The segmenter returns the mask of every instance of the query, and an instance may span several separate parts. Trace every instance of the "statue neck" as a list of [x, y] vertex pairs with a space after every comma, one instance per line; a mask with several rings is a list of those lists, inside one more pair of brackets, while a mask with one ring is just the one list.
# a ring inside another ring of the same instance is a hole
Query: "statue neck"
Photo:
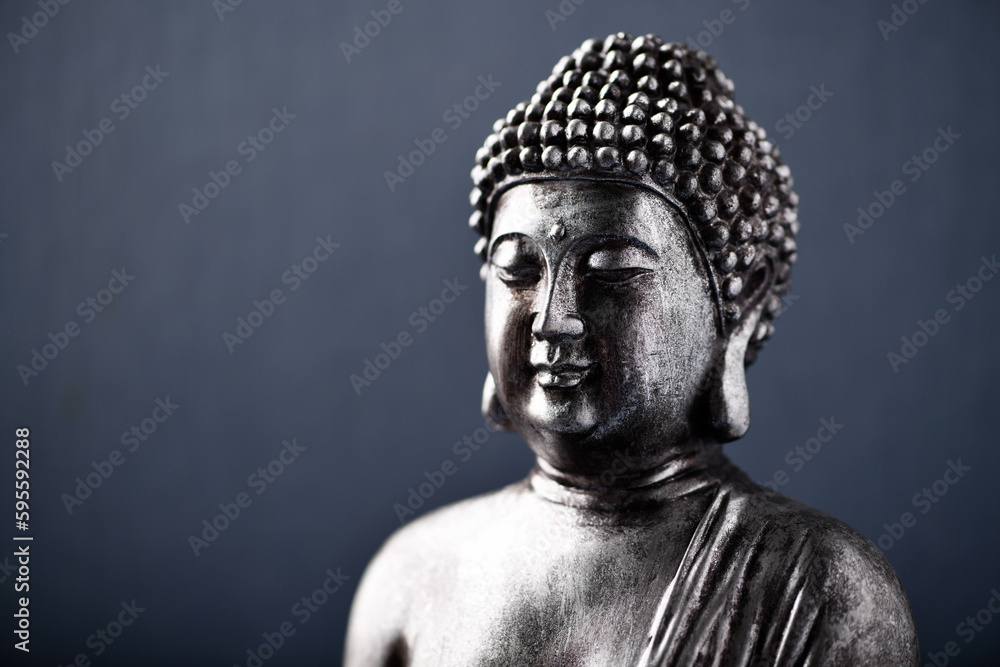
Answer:
[[654, 468], [634, 470], [634, 462], [621, 457], [621, 464], [600, 475], [586, 476], [566, 474], [556, 469], [541, 458], [536, 458], [536, 467], [529, 476], [530, 488], [547, 500], [575, 508], [605, 511], [626, 510], [635, 505], [669, 500], [693, 493], [713, 483], [717, 476], [710, 473], [720, 470], [728, 461], [722, 453], [722, 445], [697, 442], [678, 447], [667, 460]]

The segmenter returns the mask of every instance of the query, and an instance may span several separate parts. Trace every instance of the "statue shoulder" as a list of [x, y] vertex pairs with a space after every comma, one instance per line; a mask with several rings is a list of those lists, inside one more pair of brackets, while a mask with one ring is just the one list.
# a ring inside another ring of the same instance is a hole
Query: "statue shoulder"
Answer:
[[805, 622], [810, 626], [808, 651], [822, 657], [823, 664], [843, 665], [856, 664], [919, 665], [918, 643], [909, 602], [897, 575], [883, 554], [865, 537], [845, 523], [821, 511], [777, 493], [761, 490], [744, 496], [749, 516], [757, 516], [761, 539], [759, 555], [765, 562], [771, 561], [775, 576], [786, 582], [789, 597], [793, 594], [809, 611]]
[[519, 492], [517, 484], [503, 489], [448, 505], [416, 518], [395, 531], [380, 548], [367, 567], [361, 579], [351, 607], [344, 664], [350, 667], [364, 667], [407, 663], [404, 656], [407, 644], [404, 634], [408, 619], [412, 618], [413, 610], [421, 609], [453, 576], [462, 545], [491, 526], [501, 506]]
[[488, 536], [498, 517], [505, 515], [510, 505], [516, 503], [527, 488], [526, 482], [522, 481], [494, 491], [444, 506], [412, 519], [400, 527], [388, 538], [374, 558], [370, 568], [391, 570], [393, 574], [403, 568], [410, 572], [410, 576], [457, 552], [462, 544], [467, 544], [478, 536]]

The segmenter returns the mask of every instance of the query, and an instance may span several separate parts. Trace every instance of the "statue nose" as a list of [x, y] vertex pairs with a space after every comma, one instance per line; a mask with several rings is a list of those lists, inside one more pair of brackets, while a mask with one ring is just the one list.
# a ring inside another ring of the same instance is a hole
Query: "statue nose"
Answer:
[[566, 279], [561, 280], [557, 277], [547, 291], [540, 293], [542, 300], [535, 312], [531, 329], [533, 335], [537, 340], [555, 342], [582, 338], [585, 332], [584, 322], [578, 310], [577, 295], [572, 280]]

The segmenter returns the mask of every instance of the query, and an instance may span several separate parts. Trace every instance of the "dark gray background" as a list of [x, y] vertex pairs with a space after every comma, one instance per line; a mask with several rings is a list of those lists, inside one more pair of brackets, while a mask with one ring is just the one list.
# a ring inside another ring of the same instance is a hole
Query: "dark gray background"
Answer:
[[[467, 222], [472, 157], [496, 118], [530, 95], [558, 58], [587, 38], [621, 30], [693, 41], [726, 8], [736, 17], [719, 35], [699, 38], [736, 84], [736, 100], [780, 143], [801, 197], [800, 261], [793, 274], [793, 302], [751, 373], [752, 432], [727, 451], [760, 482], [785, 469], [791, 479], [781, 490], [848, 522], [874, 541], [907, 510], [918, 520], [887, 552], [911, 599], [925, 662], [954, 640], [961, 652], [950, 664], [988, 665], [1000, 658], [1000, 618], [966, 643], [955, 629], [1000, 587], [996, 434], [998, 281], [990, 282], [958, 313], [945, 296], [999, 249], [996, 116], [997, 4], [928, 1], [886, 40], [875, 22], [891, 17], [891, 2], [697, 2], [584, 2], [553, 29], [545, 13], [560, 2], [411, 2], [348, 64], [339, 45], [388, 3], [245, 2], [221, 20], [209, 0], [184, 2], [70, 2], [15, 54], [7, 38], [0, 47], [3, 204], [0, 220], [0, 385], [3, 459], [0, 488], [13, 488], [14, 428], [32, 428], [31, 656], [40, 664], [69, 664], [81, 651], [94, 658], [86, 639], [133, 599], [146, 611], [92, 664], [245, 664], [247, 650], [292, 617], [291, 606], [337, 568], [352, 578], [266, 664], [339, 664], [350, 600], [365, 563], [399, 522], [392, 508], [453, 454], [452, 444], [482, 426], [478, 405], [485, 371], [481, 285]], [[515, 436], [496, 434], [424, 505], [423, 511], [520, 479], [532, 461]], [[187, 539], [247, 486], [247, 476], [276, 457], [283, 439], [294, 438], [307, 449], [197, 558]], [[158, 397], [182, 406], [70, 516], [60, 497], [120, 445], [120, 434], [150, 415]], [[77, 315], [77, 304], [107, 285], [111, 270], [125, 266], [136, 279], [25, 387], [16, 369]], [[221, 336], [274, 288], [285, 288], [288, 300], [232, 355]], [[940, 307], [953, 315], [912, 361], [894, 373], [885, 356]], [[177, 208], [232, 158], [244, 169], [188, 226]], [[50, 165], [107, 115], [117, 128], [60, 183]], [[404, 330], [415, 342], [358, 396], [347, 379]], [[440, 126], [448, 139], [393, 193], [382, 174]], [[342, 246], [298, 291], [289, 293], [280, 276], [327, 235]], [[899, 177], [908, 191], [851, 245], [842, 227]], [[297, 117], [253, 163], [244, 164], [236, 146], [284, 106]], [[127, 119], [118, 121], [108, 107], [157, 64], [170, 74]], [[453, 279], [470, 287], [420, 335], [407, 319]], [[901, 166], [949, 126], [962, 137], [912, 184]], [[783, 460], [831, 416], [846, 426], [799, 472]], [[925, 515], [910, 500], [960, 458], [971, 470]], [[441, 116], [491, 74], [501, 85], [459, 128], [452, 129]], [[834, 93], [791, 138], [776, 131], [775, 122], [805, 103], [813, 85]], [[0, 3], [0, 27], [5, 35], [40, 9], [33, 0]], [[5, 578], [1, 634], [9, 653], [15, 596]], [[0, 540], [14, 535], [10, 490], [0, 508], [10, 521]]]

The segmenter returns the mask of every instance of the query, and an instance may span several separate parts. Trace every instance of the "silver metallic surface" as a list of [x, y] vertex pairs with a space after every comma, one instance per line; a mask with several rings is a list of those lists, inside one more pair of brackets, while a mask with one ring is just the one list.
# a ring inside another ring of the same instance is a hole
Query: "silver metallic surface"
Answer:
[[775, 283], [773, 264], [763, 260], [742, 291], [740, 316], [724, 325], [705, 254], [682, 202], [634, 182], [567, 175], [559, 178], [527, 179], [500, 193], [493, 204], [486, 252], [486, 338], [490, 372], [484, 390], [484, 415], [497, 426], [518, 431], [537, 456], [537, 468], [521, 483], [432, 512], [397, 531], [370, 564], [354, 601], [346, 651], [347, 667], [394, 665], [919, 665], [910, 605], [894, 572], [878, 550], [856, 531], [830, 516], [756, 485], [722, 455], [721, 443], [740, 437], [750, 425], [745, 365]]

